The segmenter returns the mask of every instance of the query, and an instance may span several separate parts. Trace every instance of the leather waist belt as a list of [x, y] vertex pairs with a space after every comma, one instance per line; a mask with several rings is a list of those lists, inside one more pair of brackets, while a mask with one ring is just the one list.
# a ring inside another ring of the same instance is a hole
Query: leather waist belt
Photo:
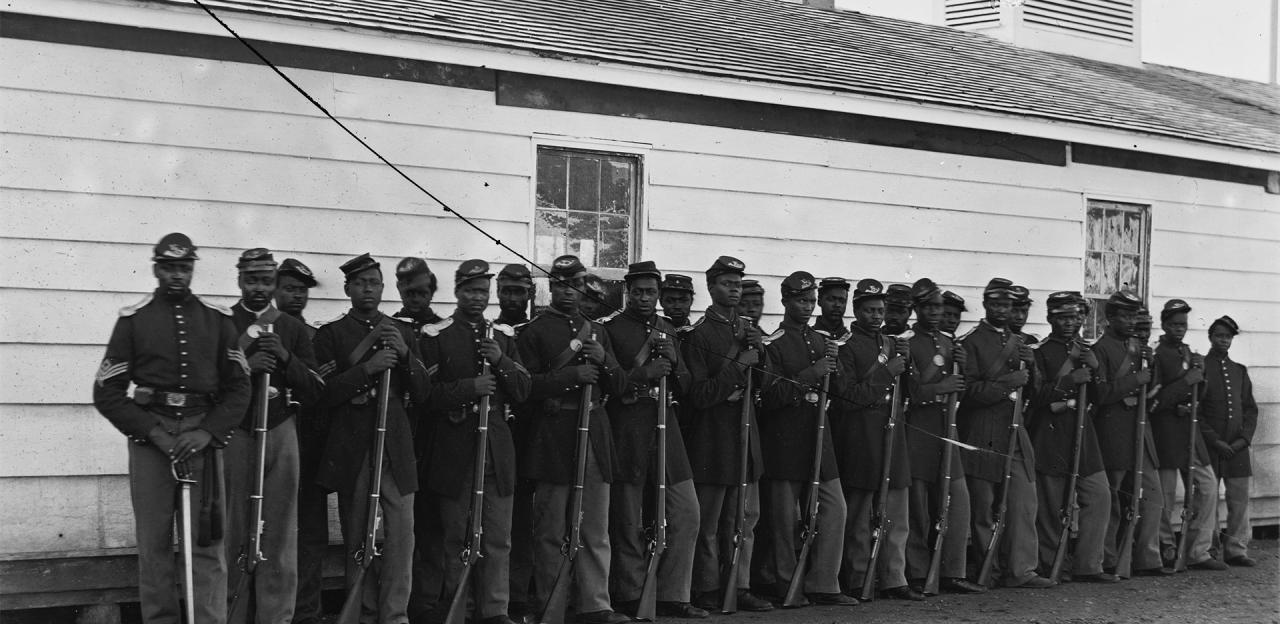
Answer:
[[207, 394], [162, 391], [147, 387], [137, 387], [133, 397], [135, 403], [141, 406], [164, 406], [174, 408], [187, 408], [208, 407], [213, 405], [212, 398]]
[[[556, 398], [544, 400], [543, 405], [544, 409], [551, 412], [560, 411], [576, 411], [580, 409], [581, 405], [580, 398], [575, 396], [571, 398]], [[602, 406], [603, 401], [593, 401], [589, 408], [593, 410]]]

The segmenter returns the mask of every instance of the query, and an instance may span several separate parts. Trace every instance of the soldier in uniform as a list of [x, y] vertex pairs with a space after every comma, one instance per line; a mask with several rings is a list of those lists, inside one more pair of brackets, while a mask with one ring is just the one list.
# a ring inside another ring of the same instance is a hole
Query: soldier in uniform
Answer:
[[756, 279], [743, 279], [741, 283], [741, 294], [735, 311], [742, 317], [749, 319], [758, 326], [764, 311], [764, 289]]
[[[1156, 447], [1160, 478], [1165, 500], [1160, 526], [1162, 558], [1167, 566], [1176, 561], [1177, 555], [1170, 514], [1175, 505], [1177, 479], [1181, 473], [1184, 488], [1194, 488], [1196, 495], [1187, 512], [1183, 530], [1187, 532], [1187, 563], [1189, 568], [1203, 570], [1225, 570], [1229, 567], [1211, 556], [1210, 552], [1214, 529], [1216, 480], [1202, 436], [1197, 433], [1194, 438], [1189, 430], [1192, 393], [1204, 379], [1204, 358], [1183, 342], [1188, 326], [1189, 304], [1180, 298], [1167, 301], [1160, 314], [1163, 333], [1154, 351], [1152, 366], [1155, 386], [1160, 391], [1153, 401], [1149, 421]], [[1193, 439], [1195, 444], [1194, 459], [1190, 450]], [[1190, 474], [1184, 469], [1190, 465]]]
[[887, 336], [898, 336], [908, 331], [908, 327], [912, 310], [911, 288], [903, 284], [891, 284], [884, 291], [883, 303], [884, 307], [883, 316], [883, 323], [879, 332]]
[[611, 553], [608, 531], [610, 488], [615, 466], [612, 435], [602, 400], [623, 390], [626, 378], [613, 354], [609, 336], [599, 324], [580, 315], [579, 306], [586, 269], [575, 255], [558, 256], [551, 267], [551, 304], [518, 334], [519, 352], [532, 377], [530, 439], [520, 465], [520, 474], [536, 481], [533, 503], [535, 572], [534, 576], [539, 605], [545, 603], [555, 582], [570, 519], [566, 513], [574, 483], [577, 430], [584, 384], [592, 386], [585, 480], [582, 491], [583, 513], [580, 519], [582, 549], [577, 556], [573, 582], [577, 592], [576, 608], [578, 621], [590, 624], [617, 624], [631, 620], [612, 611], [608, 587]]
[[[837, 345], [808, 326], [816, 301], [816, 280], [808, 272], [796, 271], [780, 284], [785, 317], [766, 349], [769, 374], [762, 390], [760, 433], [765, 469], [761, 483], [763, 504], [771, 531], [772, 561], [763, 562], [763, 578], [773, 577], [778, 595], [784, 595], [793, 575], [804, 575], [803, 591], [810, 602], [824, 605], [857, 606], [857, 600], [841, 593], [838, 576], [843, 548], [846, 510], [829, 427], [823, 430], [820, 444], [816, 445], [821, 401], [830, 400], [819, 391], [828, 386], [838, 391], [843, 385], [837, 358]], [[812, 471], [815, 455], [822, 457], [818, 488], [817, 531], [807, 570], [797, 567], [797, 503], [803, 510], [806, 488], [814, 487]]]
[[[520, 363], [512, 327], [494, 323], [491, 337], [487, 337], [484, 313], [489, 303], [491, 273], [487, 262], [475, 259], [462, 262], [455, 274], [456, 311], [447, 319], [423, 327], [421, 345], [423, 362], [431, 376], [431, 400], [426, 413], [436, 426], [420, 477], [438, 505], [443, 522], [443, 553], [446, 564], [445, 601], [454, 593], [462, 571], [461, 553], [470, 541], [469, 523], [476, 476], [474, 472], [481, 396], [489, 396], [488, 443], [483, 478], [484, 501], [482, 513], [483, 536], [478, 547], [481, 555], [472, 574], [475, 602], [474, 619], [485, 624], [509, 624], [508, 611], [512, 512], [516, 478], [516, 457], [512, 436], [504, 415], [506, 405], [524, 400], [530, 392], [530, 375]], [[491, 370], [481, 375], [486, 360]]]
[[603, 280], [596, 274], [588, 274], [584, 279], [584, 289], [586, 294], [582, 297], [579, 303], [580, 313], [587, 318], [594, 320], [599, 319], [613, 312], [612, 306], [608, 305], [606, 301], [607, 293]]
[[500, 313], [495, 322], [513, 327], [529, 322], [529, 305], [534, 295], [535, 286], [528, 267], [522, 264], [507, 264], [498, 274], [496, 280], [498, 289], [497, 294]]
[[883, 537], [876, 570], [867, 570], [872, 546], [874, 513], [879, 503], [878, 494], [886, 469], [885, 462], [886, 431], [892, 408], [893, 386], [906, 368], [905, 347], [881, 331], [886, 315], [886, 289], [879, 281], [868, 278], [858, 282], [853, 294], [854, 320], [847, 343], [839, 347], [838, 357], [844, 374], [839, 393], [845, 400], [833, 403], [832, 429], [848, 515], [844, 536], [842, 580], [846, 591], [856, 594], [868, 574], [877, 574], [882, 592], [891, 597], [909, 600], [924, 600], [923, 594], [909, 586], [906, 576], [906, 552], [909, 529], [909, 487], [911, 482], [910, 459], [906, 443], [906, 423], [899, 422], [892, 432], [893, 452], [888, 470], [889, 488], [885, 508], [887, 532]]
[[969, 564], [981, 563], [993, 535], [998, 488], [1004, 483], [1005, 456], [1013, 455], [1012, 474], [1008, 481], [1007, 508], [999, 561], [1004, 561], [1004, 583], [1009, 587], [1040, 588], [1053, 586], [1050, 580], [1037, 575], [1038, 541], [1036, 529], [1037, 497], [1035, 478], [1035, 455], [1024, 428], [1017, 429], [1013, 447], [1009, 445], [1016, 400], [1030, 380], [1034, 360], [1032, 352], [1008, 327], [1013, 297], [1011, 281], [993, 277], [983, 291], [985, 318], [961, 339], [967, 355], [965, 365], [965, 394], [958, 417], [961, 440], [979, 450], [961, 453], [969, 488], [972, 514], [971, 538], [974, 546]]
[[[201, 300], [189, 291], [197, 249], [186, 235], [176, 232], [163, 237], [153, 250], [153, 273], [159, 286], [140, 303], [121, 309], [92, 389], [95, 408], [129, 439], [129, 478], [139, 563], [139, 596], [145, 622], [179, 622], [181, 617], [173, 543], [176, 498], [172, 464], [183, 462], [190, 468], [194, 501], [209, 500], [212, 513], [221, 511], [215, 497], [221, 486], [213, 462], [215, 450], [225, 447], [248, 406], [250, 385], [245, 357], [239, 349], [230, 311]], [[227, 568], [223, 543], [215, 539], [207, 545], [192, 544], [196, 621], [217, 624], [225, 620], [227, 601]], [[132, 397], [127, 394], [130, 383], [137, 384]]]
[[[1112, 493], [1112, 507], [1107, 532], [1104, 569], [1113, 570], [1119, 557], [1118, 540], [1125, 510], [1134, 489], [1133, 479], [1138, 393], [1145, 392], [1152, 377], [1151, 369], [1139, 365], [1150, 354], [1146, 344], [1136, 344], [1135, 333], [1142, 301], [1130, 291], [1118, 291], [1110, 297], [1106, 305], [1107, 330], [1092, 347], [1099, 363], [1090, 393], [1096, 407], [1094, 422]], [[1159, 545], [1159, 527], [1164, 497], [1156, 467], [1154, 442], [1149, 427], [1145, 431], [1140, 517], [1136, 528], [1133, 557], [1134, 573], [1141, 575], [1172, 574], [1172, 569], [1163, 567]]]
[[[323, 579], [322, 563], [329, 543], [327, 492], [316, 481], [327, 434], [328, 422], [324, 412], [315, 408], [315, 398], [298, 406], [295, 420], [298, 434], [299, 470], [297, 504], [297, 589], [293, 620], [297, 624], [316, 624], [322, 615], [321, 595]], [[302, 262], [293, 258], [285, 258], [277, 271], [276, 308], [302, 323], [308, 345], [312, 344], [316, 329], [306, 321], [304, 314], [309, 298], [309, 290], [317, 285], [313, 272]]]
[[694, 290], [691, 277], [679, 274], [667, 273], [664, 278], [660, 288], [660, 303], [665, 319], [678, 329], [684, 328], [691, 325], [690, 316], [694, 295]]
[[[736, 258], [720, 256], [705, 273], [712, 304], [702, 319], [687, 334], [681, 347], [691, 375], [690, 389], [684, 394], [692, 416], [684, 422], [684, 431], [700, 512], [700, 530], [695, 554], [692, 587], [695, 605], [705, 609], [719, 609], [722, 591], [738, 591], [738, 607], [745, 611], [770, 611], [773, 605], [749, 592], [754, 533], [760, 512], [758, 481], [762, 470], [759, 435], [742, 430], [743, 401], [755, 400], [744, 392], [750, 368], [759, 365], [763, 349], [761, 332], [754, 324], [737, 313], [745, 264]], [[735, 586], [721, 588], [721, 566], [728, 557], [735, 529], [740, 479], [741, 436], [749, 434], [745, 524], [742, 528], [739, 568]], [[666, 274], [664, 289], [681, 282]], [[759, 431], [752, 413], [749, 432]]]
[[953, 292], [948, 290], [943, 292], [942, 296], [943, 300], [943, 317], [938, 329], [951, 336], [956, 336], [963, 312], [967, 311], [964, 298]]
[[[349, 312], [317, 329], [314, 346], [320, 372], [325, 381], [318, 406], [329, 411], [330, 427], [318, 481], [330, 491], [337, 491], [345, 545], [348, 583], [354, 582], [355, 558], [364, 541], [374, 460], [385, 464], [379, 491], [385, 537], [380, 566], [375, 566], [376, 583], [365, 580], [362, 601], [365, 614], [375, 613], [380, 622], [404, 622], [407, 618], [414, 544], [413, 507], [419, 480], [410, 417], [406, 402], [425, 406], [429, 391], [427, 376], [412, 327], [379, 312], [384, 286], [380, 264], [366, 253], [349, 260], [340, 267], [345, 277], [344, 290], [352, 303]], [[371, 458], [377, 419], [379, 378], [390, 369], [391, 378], [384, 457]]]
[[1023, 329], [1029, 317], [1029, 312], [1032, 302], [1029, 291], [1026, 287], [1016, 284], [1010, 287], [1013, 299], [1008, 327], [1011, 332], [1019, 336], [1025, 345], [1033, 345], [1039, 342], [1039, 338], [1033, 334], [1024, 332]]
[[[916, 591], [923, 592], [924, 582], [929, 572], [934, 544], [930, 531], [938, 524], [943, 484], [941, 472], [943, 463], [945, 438], [952, 437], [947, 425], [947, 415], [953, 404], [963, 394], [965, 350], [938, 329], [943, 316], [943, 293], [932, 280], [925, 278], [913, 283], [912, 296], [917, 318], [909, 342], [910, 363], [907, 387], [911, 403], [906, 415], [908, 425], [905, 429], [911, 472], [909, 516], [910, 526], [905, 555], [907, 578]], [[943, 538], [939, 572], [939, 589], [960, 593], [982, 593], [986, 588], [966, 580], [967, 568], [966, 554], [970, 512], [969, 494], [958, 449], [953, 447], [951, 457], [947, 530]]]
[[[299, 482], [299, 453], [294, 401], [313, 403], [322, 385], [313, 370], [316, 364], [307, 325], [271, 306], [277, 286], [276, 263], [268, 250], [260, 247], [243, 252], [237, 264], [241, 300], [232, 307], [233, 321], [239, 334], [238, 345], [248, 360], [254, 397], [258, 396], [261, 373], [269, 375], [266, 444], [262, 506], [264, 520], [259, 548], [264, 558], [253, 576], [253, 611], [239, 610], [246, 620], [268, 622], [290, 621], [293, 617], [297, 586], [297, 497]], [[245, 551], [248, 530], [253, 530], [250, 500], [255, 484], [254, 468], [257, 443], [254, 428], [258, 407], [252, 401], [240, 423], [240, 430], [225, 448], [228, 501], [228, 519], [225, 543], [228, 562], [237, 561], [241, 569], [229, 573], [229, 589], [235, 590], [248, 558], [256, 554]], [[234, 599], [249, 601], [248, 594]]]
[[405, 257], [396, 265], [396, 285], [402, 301], [402, 308], [391, 316], [411, 324], [415, 332], [425, 325], [438, 322], [442, 319], [430, 307], [438, 286], [437, 278], [423, 259], [415, 257]]
[[[608, 411], [619, 465], [611, 490], [610, 530], [613, 547], [611, 595], [622, 611], [634, 614], [645, 581], [646, 563], [646, 540], [645, 499], [653, 500], [657, 457], [657, 434], [666, 436], [666, 473], [665, 496], [667, 532], [666, 549], [657, 567], [657, 615], [687, 618], [707, 618], [708, 612], [690, 604], [690, 586], [698, 529], [699, 509], [677, 413], [669, 407], [664, 432], [657, 429], [658, 404], [689, 385], [689, 372], [675, 344], [675, 329], [657, 314], [661, 273], [652, 261], [631, 264], [624, 278], [627, 286], [626, 309], [602, 319], [627, 382], [625, 391], [609, 400]], [[668, 397], [658, 396], [658, 379], [668, 377]]]
[[[1222, 553], [1227, 564], [1245, 567], [1255, 567], [1256, 561], [1248, 556], [1247, 548], [1251, 533], [1249, 514], [1251, 466], [1249, 449], [1257, 426], [1258, 410], [1247, 368], [1231, 359], [1228, 354], [1234, 339], [1240, 330], [1238, 324], [1228, 315], [1213, 321], [1208, 331], [1211, 348], [1205, 357], [1206, 385], [1201, 405], [1200, 427], [1218, 478], [1224, 483], [1227, 512], [1226, 530], [1222, 535]], [[1211, 500], [1218, 500], [1216, 487]], [[1216, 516], [1213, 526], [1220, 526]]]
[[850, 285], [848, 281], [839, 277], [827, 277], [819, 281], [818, 290], [818, 305], [820, 313], [817, 319], [813, 321], [812, 327], [814, 331], [821, 332], [823, 336], [832, 339], [841, 339], [848, 331], [844, 323], [843, 318], [847, 305]]
[[1078, 534], [1071, 556], [1071, 566], [1063, 569], [1077, 582], [1116, 582], [1115, 575], [1103, 571], [1105, 531], [1111, 512], [1111, 497], [1093, 421], [1086, 415], [1079, 450], [1076, 450], [1078, 388], [1091, 381], [1097, 362], [1090, 349], [1079, 337], [1086, 300], [1078, 293], [1062, 291], [1051, 294], [1047, 300], [1047, 319], [1052, 333], [1034, 349], [1038, 385], [1028, 410], [1027, 428], [1036, 456], [1038, 504], [1037, 524], [1041, 570], [1047, 573], [1052, 567], [1062, 532], [1062, 510], [1068, 494], [1066, 490], [1077, 451], [1080, 458], [1075, 489], [1078, 509]]

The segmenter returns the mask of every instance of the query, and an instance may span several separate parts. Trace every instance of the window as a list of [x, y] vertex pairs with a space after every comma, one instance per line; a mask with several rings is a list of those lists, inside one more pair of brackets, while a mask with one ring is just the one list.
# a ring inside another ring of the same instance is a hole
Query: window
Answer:
[[622, 299], [622, 278], [629, 263], [638, 255], [641, 159], [638, 155], [547, 146], [538, 146], [537, 151], [536, 182], [536, 202], [534, 218], [534, 260], [546, 267], [559, 255], [574, 254], [594, 273], [604, 279], [608, 293], [607, 304], [620, 307]]
[[1094, 339], [1101, 335], [1105, 327], [1105, 303], [1111, 294], [1121, 289], [1132, 290], [1145, 300], [1147, 295], [1148, 258], [1150, 228], [1149, 217], [1150, 206], [1090, 199], [1087, 206], [1086, 227], [1086, 253], [1084, 261], [1084, 294], [1090, 301], [1092, 310], [1082, 326], [1085, 339]]

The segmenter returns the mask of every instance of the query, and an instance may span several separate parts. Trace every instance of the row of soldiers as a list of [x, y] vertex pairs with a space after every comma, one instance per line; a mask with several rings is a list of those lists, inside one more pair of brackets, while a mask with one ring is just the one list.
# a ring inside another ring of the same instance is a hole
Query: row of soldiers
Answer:
[[[316, 277], [303, 263], [251, 248], [238, 259], [240, 301], [229, 310], [197, 298], [190, 289], [197, 249], [184, 234], [169, 234], [154, 248], [155, 293], [121, 312], [95, 382], [94, 403], [133, 442], [128, 449], [145, 622], [178, 621], [180, 608], [171, 549], [177, 467], [201, 503], [191, 564], [195, 621], [232, 621], [311, 622], [319, 617], [320, 562], [327, 544], [327, 493], [336, 491], [346, 552], [349, 604], [364, 622], [438, 621], [460, 602], [475, 622], [560, 621], [556, 601], [570, 595], [576, 622], [603, 623], [818, 604], [850, 607], [879, 596], [918, 601], [938, 592], [980, 593], [995, 585], [1042, 589], [1063, 581], [1114, 583], [1120, 577], [1227, 568], [1213, 553], [1218, 485], [1225, 481], [1229, 515], [1220, 558], [1247, 567], [1249, 446], [1258, 414], [1246, 368], [1227, 357], [1239, 325], [1225, 315], [1209, 326], [1210, 352], [1201, 357], [1183, 343], [1190, 305], [1171, 299], [1159, 314], [1165, 333], [1154, 350], [1147, 346], [1153, 321], [1133, 293], [1119, 291], [1106, 302], [1107, 333], [1090, 346], [1079, 338], [1089, 303], [1076, 292], [1054, 292], [1045, 303], [1051, 333], [1043, 342], [1022, 331], [1032, 304], [1027, 289], [995, 277], [982, 292], [984, 316], [968, 334], [954, 338], [965, 301], [924, 278], [910, 286], [791, 273], [780, 285], [784, 317], [775, 333], [759, 329], [766, 293], [740, 260], [722, 255], [705, 272], [711, 306], [692, 323], [693, 281], [640, 261], [627, 269], [624, 309], [600, 315], [591, 277], [576, 256], [561, 256], [550, 265], [550, 307], [528, 319], [535, 284], [526, 265], [508, 265], [497, 274], [498, 319], [485, 320], [494, 275], [484, 260], [465, 260], [454, 273], [455, 312], [443, 319], [430, 311], [438, 280], [422, 259], [406, 258], [395, 269], [403, 310], [383, 314], [383, 268], [367, 253], [341, 265], [351, 310], [314, 330], [302, 316]], [[1179, 474], [1191, 493], [1178, 542], [1169, 515]], [[851, 294], [854, 322], [843, 322]]]

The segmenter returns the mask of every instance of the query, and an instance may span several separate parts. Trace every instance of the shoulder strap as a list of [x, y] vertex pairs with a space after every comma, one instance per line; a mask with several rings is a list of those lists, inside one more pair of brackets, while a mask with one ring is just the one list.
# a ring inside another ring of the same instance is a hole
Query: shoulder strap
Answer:
[[350, 366], [354, 366], [360, 362], [379, 337], [381, 327], [390, 325], [392, 322], [388, 316], [383, 316], [379, 323], [373, 326], [368, 333], [349, 355], [347, 359]]
[[561, 368], [568, 364], [577, 354], [582, 347], [582, 343], [589, 338], [590, 327], [593, 321], [584, 318], [584, 322], [578, 331], [574, 340], [571, 340], [566, 349], [556, 356], [552, 361], [549, 370], [556, 370]]
[[[1054, 378], [1055, 382], [1070, 374], [1074, 367], [1074, 361], [1080, 357], [1080, 350], [1078, 342], [1072, 341], [1071, 346], [1068, 350], [1066, 358]], [[1040, 343], [1041, 345], [1049, 343], [1047, 341], [1044, 343]]]
[[877, 334], [876, 337], [879, 344], [879, 350], [876, 361], [871, 364], [866, 370], [863, 376], [864, 379], [868, 379], [875, 372], [877, 368], [885, 365], [890, 358], [893, 351], [892, 343], [892, 339], [882, 334]]
[[984, 376], [987, 379], [994, 379], [999, 372], [1003, 369], [1010, 355], [1012, 355], [1021, 341], [1017, 335], [1011, 333], [1009, 338], [1005, 343], [998, 357], [994, 360]]
[[[252, 323], [238, 338], [238, 347], [243, 353], [257, 337], [258, 333], [274, 323], [278, 320], [281, 314], [278, 308], [272, 306]], [[253, 331], [251, 336], [251, 328], [255, 327], [259, 327], [258, 331]]]

